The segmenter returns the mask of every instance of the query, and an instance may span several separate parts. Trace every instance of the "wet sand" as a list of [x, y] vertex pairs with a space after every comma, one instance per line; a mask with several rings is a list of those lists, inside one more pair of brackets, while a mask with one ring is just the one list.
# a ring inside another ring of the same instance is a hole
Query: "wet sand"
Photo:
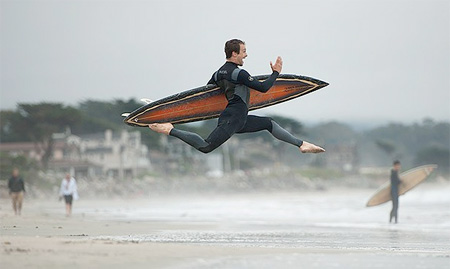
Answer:
[[74, 215], [70, 218], [65, 218], [63, 204], [55, 201], [25, 200], [23, 216], [12, 216], [8, 199], [0, 199], [1, 235], [1, 245], [0, 260], [3, 268], [122, 268], [127, 265], [131, 268], [448, 268], [450, 261], [450, 187], [446, 184], [425, 184], [400, 199], [400, 224], [387, 224], [390, 204], [369, 208], [363, 207], [373, 190], [346, 189], [321, 192], [258, 193], [248, 194], [213, 194], [167, 195], [154, 196], [146, 199], [106, 200], [81, 200], [74, 203]]

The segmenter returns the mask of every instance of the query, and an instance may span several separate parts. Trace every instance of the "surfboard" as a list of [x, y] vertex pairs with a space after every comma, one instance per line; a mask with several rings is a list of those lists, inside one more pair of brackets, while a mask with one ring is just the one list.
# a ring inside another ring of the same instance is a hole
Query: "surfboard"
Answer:
[[[401, 181], [399, 185], [399, 195], [402, 195], [409, 191], [422, 182], [430, 175], [433, 170], [437, 168], [437, 165], [430, 164], [418, 167], [412, 169], [404, 172], [399, 175]], [[387, 202], [391, 200], [391, 196], [390, 194], [391, 188], [390, 179], [380, 187], [372, 196], [369, 200], [366, 205], [368, 207], [379, 205]]]
[[[225, 108], [228, 102], [222, 90], [216, 85], [208, 85], [189, 90], [151, 102], [141, 107], [130, 113], [123, 113], [125, 123], [133, 126], [146, 127], [150, 124], [169, 122], [174, 124], [181, 123], [185, 123], [210, 119], [218, 117]], [[310, 93], [320, 89], [328, 85], [328, 83], [313, 78], [296, 75], [281, 74], [276, 80], [274, 84], [266, 93], [262, 93], [255, 90], [250, 91], [249, 110], [253, 110], [281, 103]], [[263, 75], [253, 77], [261, 81], [267, 79], [270, 75]]]

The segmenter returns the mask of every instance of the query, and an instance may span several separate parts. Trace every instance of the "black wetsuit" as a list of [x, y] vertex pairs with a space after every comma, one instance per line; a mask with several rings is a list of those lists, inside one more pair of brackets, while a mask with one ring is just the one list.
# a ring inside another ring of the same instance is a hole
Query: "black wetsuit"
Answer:
[[270, 132], [276, 138], [299, 147], [302, 145], [303, 141], [294, 137], [270, 118], [248, 115], [248, 105], [250, 94], [250, 88], [262, 92], [267, 92], [272, 86], [279, 74], [275, 70], [266, 81], [261, 82], [254, 78], [246, 71], [240, 68], [234, 63], [230, 62], [226, 62], [219, 70], [214, 73], [208, 84], [217, 84], [224, 92], [228, 101], [228, 105], [220, 115], [218, 121], [218, 125], [206, 139], [201, 138], [198, 134], [173, 128], [170, 133], [170, 135], [178, 138], [204, 153], [209, 153], [218, 147], [230, 138], [234, 133], [248, 133], [266, 130]]
[[393, 169], [391, 171], [391, 175], [390, 179], [391, 183], [391, 194], [392, 204], [393, 206], [390, 215], [390, 223], [392, 220], [392, 218], [396, 218], [395, 219], [396, 224], [398, 220], [398, 207], [399, 203], [398, 186], [400, 182], [398, 171], [397, 171]]

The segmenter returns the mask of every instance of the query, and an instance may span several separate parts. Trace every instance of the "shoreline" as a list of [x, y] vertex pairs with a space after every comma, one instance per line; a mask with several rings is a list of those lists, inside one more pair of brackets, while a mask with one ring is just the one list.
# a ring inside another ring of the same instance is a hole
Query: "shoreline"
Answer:
[[273, 192], [242, 194], [174, 195], [131, 199], [83, 199], [74, 203], [74, 214], [71, 218], [64, 217], [64, 203], [53, 200], [25, 199], [23, 216], [13, 216], [8, 199], [0, 199], [1, 235], [1, 263], [7, 268], [81, 268], [122, 268], [126, 266], [133, 268], [272, 268], [276, 267], [293, 268], [325, 268], [335, 266], [349, 268], [396, 268], [408, 266], [412, 268], [445, 268], [450, 260], [450, 247], [445, 239], [450, 237], [450, 213], [448, 209], [450, 185], [430, 184], [400, 199], [400, 225], [390, 225], [386, 222], [389, 204], [374, 208], [364, 208], [364, 201], [373, 190], [346, 189], [327, 191], [301, 192]]

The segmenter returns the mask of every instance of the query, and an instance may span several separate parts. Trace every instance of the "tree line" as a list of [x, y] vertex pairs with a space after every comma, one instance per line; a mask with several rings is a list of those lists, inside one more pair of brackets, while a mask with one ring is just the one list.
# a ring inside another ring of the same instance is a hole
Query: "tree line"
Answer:
[[[297, 136], [320, 142], [323, 145], [350, 144], [357, 145], [361, 165], [388, 166], [393, 159], [401, 159], [409, 166], [431, 163], [437, 163], [443, 171], [449, 172], [450, 152], [450, 122], [436, 122], [431, 119], [425, 119], [420, 122], [411, 124], [391, 123], [368, 130], [357, 132], [351, 126], [337, 122], [329, 122], [307, 127], [295, 119], [273, 115], [272, 117], [284, 127]], [[15, 110], [0, 110], [0, 142], [32, 142], [45, 153], [41, 164], [35, 164], [45, 170], [51, 157], [54, 142], [52, 134], [64, 132], [68, 127], [74, 135], [81, 135], [102, 132], [107, 129], [118, 131], [124, 129], [141, 131], [142, 137], [142, 142], [152, 149], [161, 149], [160, 135], [143, 128], [128, 126], [124, 124], [120, 115], [124, 112], [130, 112], [143, 105], [134, 99], [125, 100], [103, 101], [89, 100], [83, 101], [75, 106], [70, 106], [59, 103], [18, 104]], [[180, 124], [179, 128], [195, 131], [205, 137], [217, 123], [214, 119], [196, 124]], [[266, 132], [236, 136], [240, 140], [259, 138], [268, 143], [272, 143], [274, 149], [284, 149], [277, 141], [273, 139]], [[27, 162], [19, 158], [17, 162]]]

